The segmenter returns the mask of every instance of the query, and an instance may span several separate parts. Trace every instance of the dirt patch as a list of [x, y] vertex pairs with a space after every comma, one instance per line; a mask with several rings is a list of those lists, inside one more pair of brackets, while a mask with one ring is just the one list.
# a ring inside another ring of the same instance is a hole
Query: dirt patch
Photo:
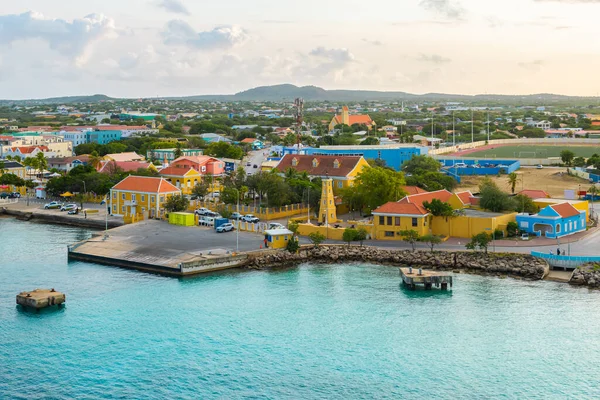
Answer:
[[[516, 172], [519, 176], [519, 181], [516, 186], [515, 192], [519, 192], [523, 189], [534, 189], [546, 191], [551, 197], [560, 198], [564, 198], [564, 190], [587, 190], [591, 184], [587, 180], [580, 178], [568, 175], [565, 168], [547, 168], [543, 169], [527, 168], [523, 168]], [[474, 193], [479, 191], [478, 187], [484, 176], [467, 176], [461, 177], [462, 181], [458, 188], [462, 190], [469, 190]], [[510, 194], [511, 189], [508, 183], [507, 175], [501, 175], [500, 177], [496, 176], [489, 177], [497, 184], [499, 188]]]

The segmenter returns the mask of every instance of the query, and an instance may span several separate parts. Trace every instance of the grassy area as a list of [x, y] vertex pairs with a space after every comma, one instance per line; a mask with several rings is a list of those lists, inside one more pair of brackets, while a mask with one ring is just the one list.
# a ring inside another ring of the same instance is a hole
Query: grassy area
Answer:
[[516, 145], [514, 146], [501, 146], [468, 154], [468, 157], [473, 158], [540, 158], [559, 157], [562, 150], [567, 149], [572, 151], [577, 156], [588, 158], [593, 154], [596, 153], [600, 154], [600, 148], [596, 146], [567, 146], [557, 145], [553, 146], [533, 145]]

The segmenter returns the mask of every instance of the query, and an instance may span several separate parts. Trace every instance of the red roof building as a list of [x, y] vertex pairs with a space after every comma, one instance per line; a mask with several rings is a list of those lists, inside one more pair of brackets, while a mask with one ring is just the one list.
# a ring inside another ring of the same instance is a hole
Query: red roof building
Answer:
[[519, 192], [518, 191], [517, 195], [523, 195], [528, 197], [532, 199], [545, 198], [550, 198], [551, 196], [546, 192], [542, 190], [523, 190]]
[[329, 125], [329, 130], [333, 131], [335, 126], [340, 124], [344, 124], [350, 126], [354, 124], [362, 124], [366, 125], [369, 130], [376, 125], [369, 115], [362, 115], [358, 114], [354, 115], [350, 115], [349, 111], [347, 106], [342, 106], [342, 115], [335, 115], [331, 121]]

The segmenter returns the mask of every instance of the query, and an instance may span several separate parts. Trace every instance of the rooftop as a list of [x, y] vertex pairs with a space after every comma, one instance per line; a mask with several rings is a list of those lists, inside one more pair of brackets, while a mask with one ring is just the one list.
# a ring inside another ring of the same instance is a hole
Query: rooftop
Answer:
[[132, 176], [130, 175], [114, 186], [112, 189], [137, 192], [150, 193], [168, 193], [181, 192], [178, 188], [163, 178], [157, 177], [152, 177]]

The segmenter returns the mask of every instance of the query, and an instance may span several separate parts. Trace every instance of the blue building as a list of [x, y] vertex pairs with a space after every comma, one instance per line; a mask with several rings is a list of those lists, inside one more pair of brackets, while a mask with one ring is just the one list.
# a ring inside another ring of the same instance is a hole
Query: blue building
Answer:
[[122, 135], [122, 130], [102, 130], [100, 131], [91, 131], [87, 132], [88, 136], [88, 143], [106, 144], [111, 142], [120, 140]]
[[565, 203], [550, 205], [541, 210], [538, 214], [533, 215], [525, 214], [517, 214], [516, 221], [520, 229], [536, 236], [551, 238], [557, 238], [569, 235], [586, 230], [586, 212], [578, 209], [566, 201]]
[[311, 148], [305, 149], [305, 154], [312, 155], [326, 155], [349, 156], [361, 156], [367, 159], [380, 159], [384, 161], [387, 166], [395, 169], [400, 170], [403, 163], [415, 156], [428, 154], [428, 148], [423, 146], [412, 144], [391, 144], [389, 145], [380, 145], [364, 146], [360, 145], [356, 146], [323, 146], [319, 148]]

